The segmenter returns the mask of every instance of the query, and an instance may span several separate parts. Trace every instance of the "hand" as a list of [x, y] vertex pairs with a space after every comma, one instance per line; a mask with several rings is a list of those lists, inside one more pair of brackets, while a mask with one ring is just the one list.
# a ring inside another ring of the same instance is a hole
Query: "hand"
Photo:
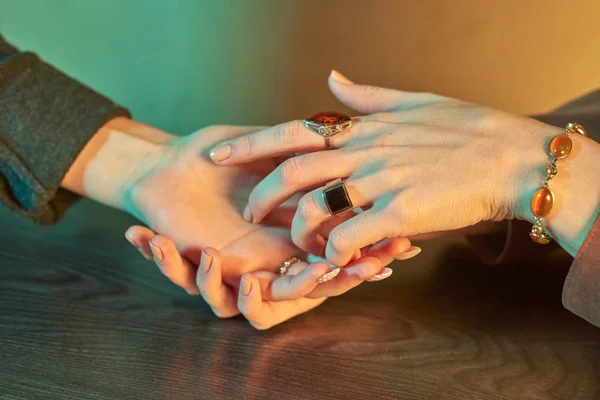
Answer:
[[[366, 280], [372, 282], [381, 280], [391, 276], [392, 271], [389, 267], [380, 272], [379, 262], [365, 257], [355, 261], [345, 268], [331, 271], [327, 264], [317, 261], [311, 264], [301, 261], [292, 265], [285, 276], [281, 277], [271, 271], [261, 270], [244, 274], [240, 280], [240, 284], [232, 287], [222, 282], [222, 256], [216, 249], [205, 248], [202, 253], [200, 264], [197, 268], [180, 255], [172, 240], [142, 227], [133, 227], [128, 230], [127, 235], [135, 246], [139, 248], [144, 256], [154, 260], [161, 271], [167, 276], [177, 275], [179, 271], [197, 269], [196, 276], [185, 286], [197, 286], [200, 293], [216, 315], [222, 318], [228, 318], [242, 313], [256, 329], [267, 329], [322, 304], [328, 297], [340, 295]], [[161, 260], [156, 259], [156, 248], [163, 256]]]
[[[498, 221], [509, 218], [533, 219], [529, 210], [529, 202], [534, 192], [543, 182], [545, 168], [549, 162], [547, 147], [550, 139], [563, 130], [528, 118], [431, 94], [404, 92], [354, 84], [338, 73], [332, 73], [329, 82], [331, 90], [344, 104], [361, 112], [374, 114], [358, 118], [351, 129], [333, 138], [332, 143], [336, 150], [315, 152], [288, 159], [267, 176], [250, 194], [247, 214], [256, 224], [294, 193], [317, 187], [302, 197], [292, 223], [292, 238], [299, 248], [307, 249], [322, 224], [330, 218], [322, 198], [323, 184], [337, 178], [344, 179], [354, 205], [369, 210], [340, 224], [331, 231], [326, 249], [326, 258], [337, 266], [346, 264], [355, 250], [386, 238], [460, 229], [485, 221]], [[324, 150], [323, 138], [304, 127], [302, 121], [295, 121], [225, 142], [231, 153], [227, 160], [217, 161], [222, 165], [236, 165], [264, 158], [299, 152]], [[583, 150], [581, 157], [570, 156], [569, 162], [576, 164], [579, 160], [589, 167], [594, 166], [588, 139], [573, 134], [574, 145]], [[582, 205], [590, 217], [596, 211], [597, 197], [597, 184], [583, 202], [570, 196], [569, 200]], [[579, 218], [579, 228], [583, 229], [589, 219]], [[585, 184], [580, 183], [579, 190], [586, 190]], [[552, 214], [545, 220], [552, 221]]]
[[[202, 249], [211, 245], [223, 254], [223, 280], [233, 286], [239, 284], [239, 279], [244, 273], [258, 269], [277, 270], [283, 261], [295, 255], [302, 256], [291, 241], [289, 231], [290, 214], [284, 209], [270, 220], [271, 226], [257, 226], [242, 220], [241, 213], [251, 189], [278, 164], [272, 159], [226, 168], [217, 167], [208, 158], [208, 151], [215, 143], [254, 131], [258, 128], [223, 126], [206, 128], [186, 137], [177, 137], [133, 121], [119, 118], [104, 126], [83, 151], [63, 181], [64, 187], [112, 206], [125, 209], [146, 223], [154, 230], [171, 238], [184, 258], [190, 261], [168, 277], [191, 293], [197, 293], [198, 289], [194, 283], [197, 270], [189, 265], [198, 265]], [[402, 252], [410, 247], [410, 242], [404, 241], [388, 242], [392, 251]], [[393, 258], [388, 256], [384, 263], [389, 263]], [[165, 255], [157, 254], [158, 259]], [[384, 267], [379, 263], [378, 270]]]

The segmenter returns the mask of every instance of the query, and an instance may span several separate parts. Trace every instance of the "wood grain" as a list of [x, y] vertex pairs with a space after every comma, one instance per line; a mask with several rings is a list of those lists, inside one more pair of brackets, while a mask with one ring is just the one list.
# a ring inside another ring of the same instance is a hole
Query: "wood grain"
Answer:
[[122, 234], [133, 219], [121, 213], [83, 200], [55, 227], [39, 227], [0, 210], [0, 240], [0, 394], [7, 399], [431, 399], [600, 399], [600, 330], [566, 311], [559, 302], [569, 260], [496, 268], [482, 266], [461, 240], [444, 239], [423, 244], [423, 252], [415, 259], [396, 264], [393, 277], [382, 282], [363, 285], [347, 295], [329, 300], [316, 310], [266, 332], [256, 332], [242, 319], [218, 320], [202, 302], [169, 283], [152, 264], [142, 259], [125, 241]]

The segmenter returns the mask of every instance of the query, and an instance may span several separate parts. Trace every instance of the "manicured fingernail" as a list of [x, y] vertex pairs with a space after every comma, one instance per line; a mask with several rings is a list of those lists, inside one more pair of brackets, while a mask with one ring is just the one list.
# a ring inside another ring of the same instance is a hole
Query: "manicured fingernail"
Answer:
[[331, 77], [336, 81], [343, 84], [349, 85], [353, 84], [353, 82], [337, 71], [335, 70], [331, 70]]
[[198, 289], [184, 289], [189, 295], [196, 296], [200, 294]]
[[341, 270], [341, 268], [335, 268], [335, 269], [321, 276], [316, 282], [320, 284], [328, 282], [332, 280], [338, 275]]
[[126, 240], [135, 247], [139, 249], [139, 247], [133, 240], [129, 235], [127, 232], [125, 235]]
[[248, 222], [252, 222], [253, 218], [251, 211], [248, 205], [247, 205], [244, 210], [243, 215], [243, 219]]
[[211, 159], [216, 162], [221, 162], [226, 160], [230, 157], [232, 150], [232, 148], [230, 144], [220, 144], [215, 147], [211, 150], [209, 154]]
[[422, 250], [420, 247], [412, 246], [407, 251], [403, 253], [396, 256], [395, 259], [398, 260], [407, 260], [414, 257], [419, 254]]
[[212, 265], [213, 258], [209, 255], [203, 250], [202, 259], [202, 269], [204, 273], [207, 273], [210, 269]]
[[248, 296], [250, 293], [252, 289], [252, 282], [245, 277], [242, 277], [241, 282], [241, 289], [244, 296]]
[[155, 245], [151, 242], [150, 241], [149, 245], [153, 255], [155, 259], [159, 262], [163, 261], [163, 254], [160, 248]]
[[365, 280], [369, 282], [374, 282], [383, 280], [387, 278], [392, 275], [393, 271], [393, 270], [389, 268], [385, 268], [380, 274], [374, 275], [369, 278]]

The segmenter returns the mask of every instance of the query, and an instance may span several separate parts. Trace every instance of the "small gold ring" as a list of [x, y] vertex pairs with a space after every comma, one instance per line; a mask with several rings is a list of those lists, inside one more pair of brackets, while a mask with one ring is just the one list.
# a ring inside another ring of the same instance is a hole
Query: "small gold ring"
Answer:
[[294, 264], [302, 261], [300, 258], [296, 257], [292, 257], [284, 262], [280, 268], [279, 273], [280, 276], [285, 276], [287, 273], [289, 268]]
[[346, 115], [338, 112], [320, 112], [305, 119], [305, 127], [314, 131], [324, 138], [325, 142], [325, 149], [332, 149], [331, 138], [334, 136], [339, 134], [352, 126], [352, 119]]

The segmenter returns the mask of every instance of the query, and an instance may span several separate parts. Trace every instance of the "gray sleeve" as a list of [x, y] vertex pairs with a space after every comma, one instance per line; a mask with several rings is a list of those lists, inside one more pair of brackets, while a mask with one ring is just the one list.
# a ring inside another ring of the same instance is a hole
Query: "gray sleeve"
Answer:
[[0, 201], [15, 212], [41, 223], [54, 223], [77, 197], [71, 193], [60, 189], [60, 184], [67, 171], [87, 142], [101, 126], [116, 116], [129, 116], [128, 111], [45, 63], [33, 53], [19, 51], [0, 36]]

